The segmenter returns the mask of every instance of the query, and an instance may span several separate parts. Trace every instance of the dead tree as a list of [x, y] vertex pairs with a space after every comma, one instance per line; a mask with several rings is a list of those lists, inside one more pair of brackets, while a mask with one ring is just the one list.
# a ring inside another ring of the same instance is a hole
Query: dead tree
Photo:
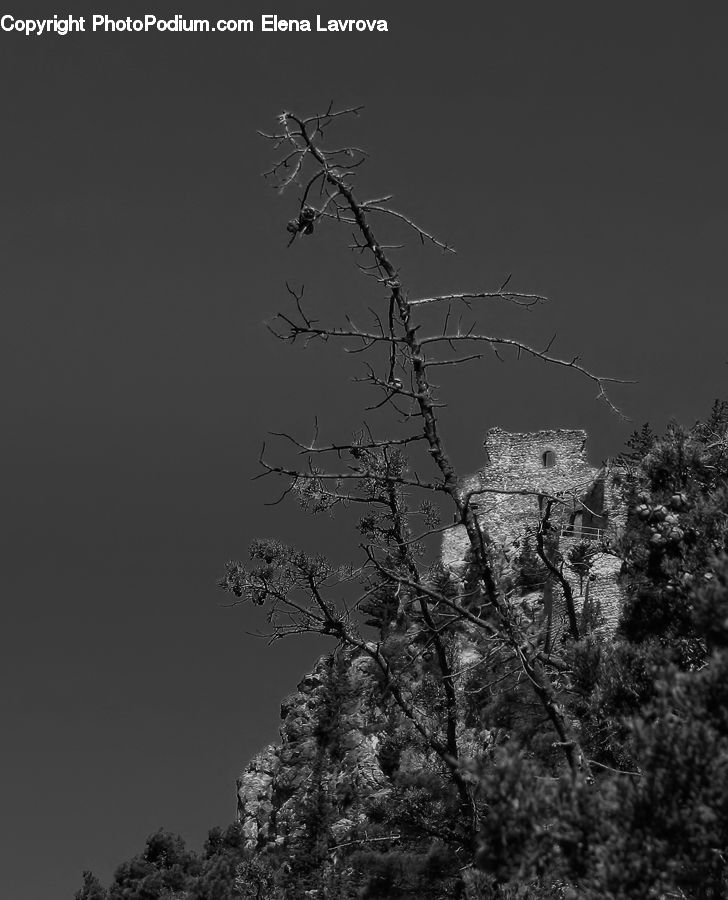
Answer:
[[[498, 572], [486, 521], [479, 520], [472, 493], [465, 492], [442, 440], [438, 412], [442, 405], [431, 377], [438, 368], [471, 364], [487, 354], [529, 356], [547, 365], [565, 368], [596, 386], [599, 398], [618, 413], [605, 388], [617, 379], [596, 375], [576, 357], [563, 359], [551, 353], [552, 341], [543, 350], [511, 337], [491, 334], [479, 327], [476, 311], [482, 303], [508, 303], [529, 309], [546, 301], [543, 296], [508, 290], [509, 278], [497, 289], [412, 297], [394, 260], [398, 247], [388, 235], [392, 227], [413, 233], [419, 241], [449, 253], [453, 249], [392, 206], [390, 195], [364, 200], [353, 190], [354, 174], [367, 155], [356, 146], [328, 147], [329, 129], [343, 117], [356, 116], [360, 109], [331, 109], [306, 119], [288, 111], [280, 116], [276, 132], [264, 135], [282, 155], [266, 175], [278, 189], [297, 192], [297, 209], [287, 226], [291, 243], [334, 225], [353, 233], [351, 245], [361, 272], [372, 280], [380, 307], [368, 310], [371, 326], [356, 324], [362, 313], [343, 314], [341, 323], [321, 323], [304, 303], [303, 291], [288, 287], [291, 305], [272, 319], [268, 327], [278, 338], [291, 344], [340, 340], [349, 352], [364, 356], [363, 380], [379, 394], [369, 410], [393, 410], [404, 433], [379, 437], [367, 426], [349, 442], [305, 442], [283, 433], [303, 462], [282, 465], [261, 454], [262, 475], [280, 477], [286, 482], [280, 500], [292, 494], [313, 512], [344, 506], [362, 505], [360, 559], [345, 572], [338, 571], [322, 557], [309, 557], [273, 542], [258, 542], [252, 549], [253, 567], [231, 562], [222, 585], [239, 597], [267, 607], [272, 639], [308, 631], [325, 634], [371, 658], [382, 674], [394, 702], [451, 775], [472, 833], [477, 823], [477, 806], [459, 743], [457, 672], [450, 638], [465, 628], [506, 650], [526, 678], [553, 728], [555, 741], [574, 777], [591, 778], [590, 768], [559, 699], [562, 663], [532, 636], [512, 602], [512, 592]], [[437, 519], [437, 498], [450, 503], [456, 521], [465, 527], [470, 545], [470, 579], [466, 590], [455, 591], [438, 581], [417, 550], [424, 539], [443, 530]], [[362, 632], [361, 611], [386, 595], [393, 615], [417, 621], [419, 639], [398, 662], [392, 659], [383, 640], [367, 640]], [[408, 688], [407, 672], [425, 651], [435, 658], [444, 714], [436, 718], [420, 707]], [[424, 333], [425, 313], [442, 307], [443, 326]], [[423, 447], [427, 475], [412, 464], [412, 453]], [[470, 318], [466, 324], [456, 311], [460, 306]]]

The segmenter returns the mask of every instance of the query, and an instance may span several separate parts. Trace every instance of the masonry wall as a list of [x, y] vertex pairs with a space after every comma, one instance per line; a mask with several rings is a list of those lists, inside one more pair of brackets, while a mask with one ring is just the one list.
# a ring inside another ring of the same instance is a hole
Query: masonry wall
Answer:
[[[624, 524], [626, 513], [619, 489], [618, 480], [610, 468], [598, 469], [589, 464], [586, 453], [586, 431], [562, 429], [513, 434], [496, 427], [488, 431], [485, 441], [486, 463], [480, 471], [462, 480], [463, 494], [471, 493], [471, 503], [491, 540], [504, 551], [505, 558], [513, 560], [518, 552], [518, 546], [528, 528], [535, 529], [540, 519], [539, 494], [560, 497], [564, 502], [553, 508], [552, 520], [555, 525], [568, 524], [572, 513], [579, 513], [582, 525], [593, 528], [619, 527]], [[622, 598], [619, 571], [622, 562], [606, 552], [595, 557], [589, 584], [589, 604], [600, 609], [602, 620], [610, 629], [616, 625]], [[456, 577], [462, 572], [470, 545], [463, 525], [457, 525], [445, 532], [442, 545], [442, 562]], [[560, 538], [563, 553], [584, 537], [578, 530], [573, 536]], [[580, 597], [584, 588], [574, 572], [570, 578], [575, 596]]]

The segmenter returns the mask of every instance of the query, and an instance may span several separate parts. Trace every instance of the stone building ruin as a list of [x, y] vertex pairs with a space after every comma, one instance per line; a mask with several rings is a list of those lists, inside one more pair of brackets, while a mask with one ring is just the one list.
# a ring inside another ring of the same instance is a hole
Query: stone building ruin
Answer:
[[[336, 665], [334, 655], [323, 657], [281, 706], [280, 742], [263, 750], [250, 761], [238, 781], [238, 816], [248, 848], [284, 848], [305, 840], [307, 824], [302, 812], [324, 795], [331, 808], [330, 838], [336, 845], [345, 845], [356, 828], [369, 821], [366, 803], [373, 798], [385, 803], [393, 787], [382, 760], [383, 737], [392, 726], [390, 705], [382, 699], [382, 684], [377, 667], [367, 655], [351, 649], [345, 651], [348, 688], [339, 695], [338, 717], [343, 726], [338, 736], [340, 757], [333, 766], [330, 757], [323, 757], [317, 729], [330, 701], [327, 687]], [[555, 498], [548, 551], [567, 557], [570, 549], [586, 541], [591, 556], [588, 578], [567, 565], [563, 566], [580, 612], [586, 607], [593, 609], [605, 637], [615, 629], [623, 597], [619, 576], [621, 561], [609, 548], [626, 521], [626, 510], [620, 486], [621, 472], [611, 465], [593, 467], [586, 456], [586, 432], [579, 430], [548, 430], [517, 434], [494, 428], [485, 435], [485, 463], [479, 471], [461, 481], [461, 489], [475, 507], [493, 547], [493, 556], [515, 576], [527, 534], [537, 528], [543, 515], [543, 498]], [[463, 525], [454, 525], [443, 534], [442, 562], [455, 581], [464, 581], [470, 543]], [[458, 701], [462, 710], [458, 740], [466, 756], [476, 757], [490, 738], [478, 720], [469, 721], [465, 711], [470, 693], [458, 689]], [[518, 595], [517, 601], [542, 612], [551, 602], [550, 637], [559, 639], [559, 585], [552, 582]], [[482, 644], [464, 622], [458, 635], [456, 670], [463, 672], [482, 661]], [[433, 763], [427, 752], [415, 741], [402, 749], [397, 765], [410, 772], [425, 770]], [[428, 664], [423, 655], [410, 671], [414, 681]], [[419, 631], [417, 622], [404, 623], [404, 627]]]
[[[544, 513], [547, 499], [553, 498], [549, 536], [550, 553], [556, 553], [566, 561], [572, 548], [585, 541], [588, 546], [589, 572], [579, 571], [565, 562], [563, 572], [571, 587], [580, 616], [587, 604], [603, 630], [612, 632], [617, 625], [623, 594], [619, 578], [621, 560], [609, 549], [626, 522], [626, 508], [621, 489], [621, 471], [609, 462], [600, 467], [591, 466], [586, 455], [587, 432], [575, 429], [544, 430], [524, 433], [512, 433], [496, 427], [487, 432], [484, 443], [485, 461], [482, 469], [461, 481], [463, 495], [468, 496], [484, 531], [500, 554], [505, 568], [515, 569], [519, 557], [528, 541], [532, 541]], [[456, 580], [463, 574], [470, 545], [465, 527], [459, 524], [445, 531], [442, 547], [442, 563]], [[557, 621], [564, 618], [563, 593], [553, 578], [546, 578], [542, 591], [544, 602], [551, 604]]]

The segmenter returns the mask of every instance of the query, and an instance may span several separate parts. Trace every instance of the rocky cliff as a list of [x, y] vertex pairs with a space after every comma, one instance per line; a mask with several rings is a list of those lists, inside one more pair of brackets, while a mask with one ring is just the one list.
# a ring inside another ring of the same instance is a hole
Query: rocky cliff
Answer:
[[252, 759], [238, 780], [238, 817], [250, 846], [260, 849], [270, 849], [304, 839], [307, 825], [305, 811], [318, 801], [318, 795], [324, 794], [334, 810], [327, 827], [335, 842], [345, 841], [356, 823], [363, 820], [362, 798], [374, 799], [388, 788], [388, 780], [382, 770], [378, 754], [387, 724], [387, 715], [380, 702], [381, 689], [371, 660], [350, 653], [320, 658], [312, 672], [304, 677], [296, 691], [284, 700], [281, 707], [280, 743], [266, 748]]

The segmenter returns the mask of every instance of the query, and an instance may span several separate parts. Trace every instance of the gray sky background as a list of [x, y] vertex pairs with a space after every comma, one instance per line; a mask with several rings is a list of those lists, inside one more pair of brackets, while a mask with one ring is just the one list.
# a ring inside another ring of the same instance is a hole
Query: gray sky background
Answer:
[[[555, 351], [582, 356], [595, 371], [639, 380], [613, 394], [634, 422], [623, 423], [594, 401], [594, 386], [529, 363], [490, 361], [442, 384], [451, 405], [444, 415], [448, 446], [463, 473], [477, 467], [485, 428], [586, 427], [594, 461], [617, 452], [635, 425], [704, 416], [714, 398], [726, 396], [725, 248], [726, 244], [726, 14], [707, 4], [486, 3], [286, 4], [132, 4], [139, 14], [227, 17], [363, 15], [388, 18], [390, 31], [380, 35], [81, 35], [32, 38], [0, 33], [2, 326], [2, 650], [3, 896], [17, 900], [71, 897], [87, 867], [107, 881], [115, 865], [141, 849], [148, 833], [163, 825], [198, 846], [209, 827], [233, 820], [235, 776], [252, 754], [276, 735], [279, 706], [321, 649], [313, 640], [268, 647], [245, 633], [257, 626], [244, 609], [226, 610], [214, 582], [256, 535], [275, 536], [345, 559], [356, 538], [347, 521], [312, 523], [290, 506], [266, 507], [274, 486], [251, 479], [266, 431], [285, 429], [307, 437], [317, 413], [323, 436], [346, 439], [371, 396], [350, 381], [358, 361], [333, 347], [305, 353], [273, 342], [261, 323], [287, 301], [283, 282], [305, 283], [313, 309], [334, 319], [380, 300], [373, 285], [355, 273], [344, 234], [322, 233], [285, 248], [294, 195], [280, 197], [258, 177], [271, 161], [269, 146], [255, 134], [286, 107], [308, 113], [329, 103], [366, 104], [365, 113], [341, 133], [373, 154], [360, 183], [363, 194], [395, 193], [398, 207], [454, 244], [460, 253], [448, 258], [414, 243], [402, 261], [412, 292], [496, 288], [510, 272], [514, 289], [547, 293], [552, 303], [527, 316], [486, 308], [485, 322], [494, 332], [515, 332], [542, 345], [556, 331]], [[36, 2], [1, 10], [18, 15], [129, 13], [131, 4], [110, 3], [103, 9], [79, 2], [66, 10]]]

